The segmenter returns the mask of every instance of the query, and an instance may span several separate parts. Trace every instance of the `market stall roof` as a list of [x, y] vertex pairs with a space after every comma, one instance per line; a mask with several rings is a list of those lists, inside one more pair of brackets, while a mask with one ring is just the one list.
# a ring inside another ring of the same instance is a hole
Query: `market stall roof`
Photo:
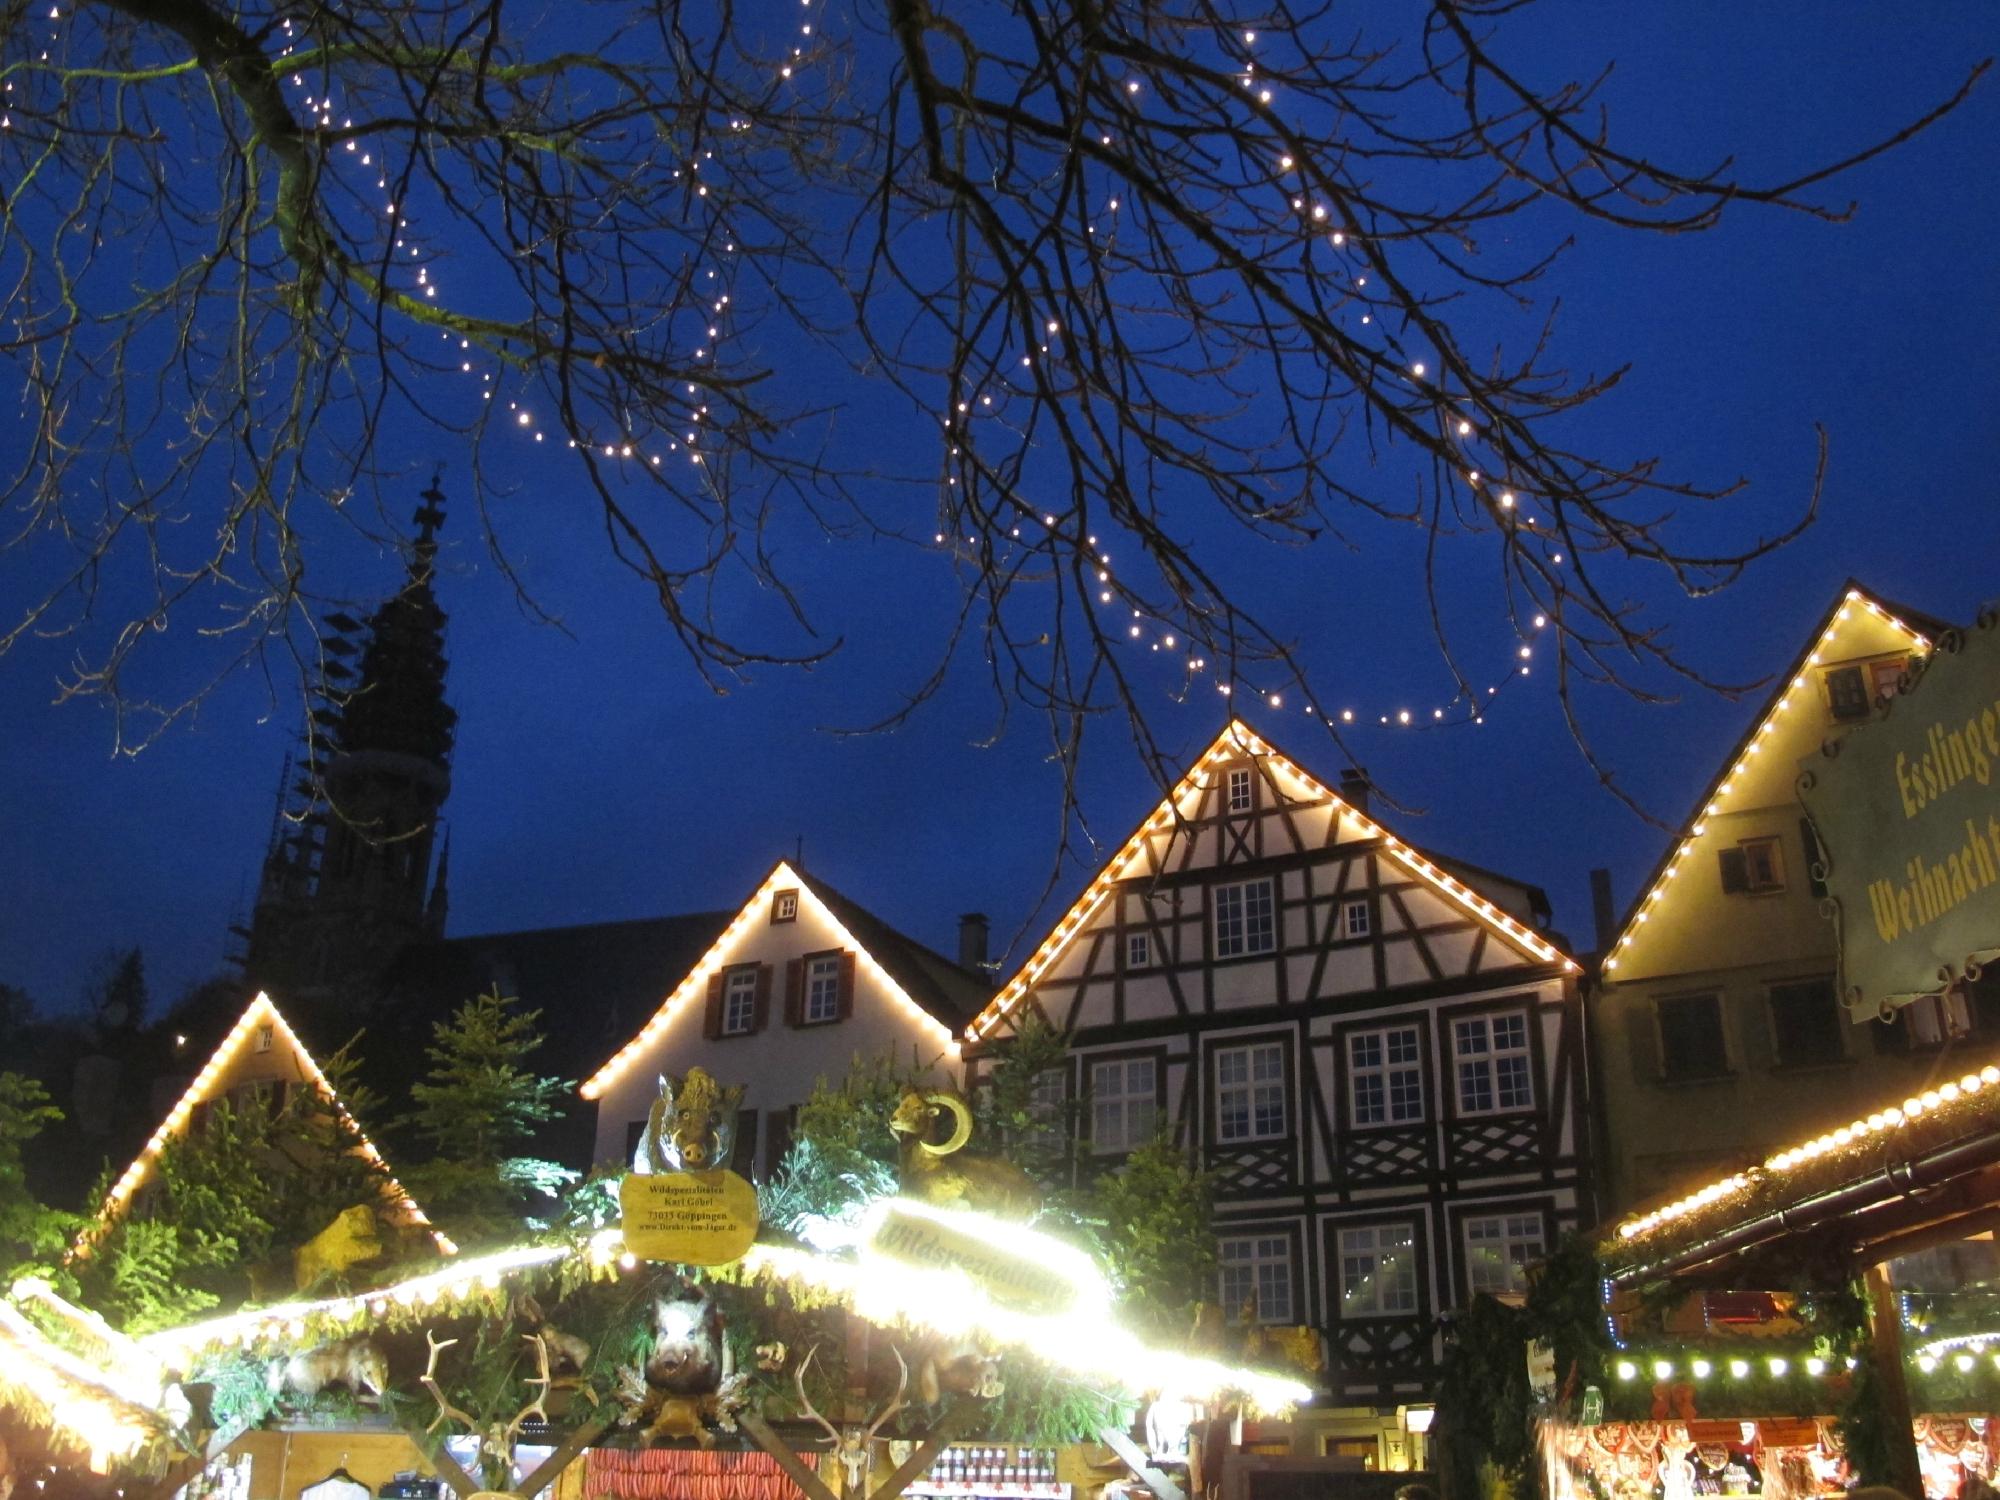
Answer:
[[1790, 1284], [1804, 1263], [1851, 1271], [2000, 1225], [2000, 1059], [1898, 1101], [1876, 1101], [1850, 1121], [1609, 1227], [1600, 1247], [1609, 1279], [1622, 1285], [1669, 1278], [1701, 1285], [1774, 1288]]
[[[261, 991], [251, 1002], [190, 1085], [160, 1123], [137, 1156], [111, 1186], [99, 1208], [78, 1234], [73, 1252], [82, 1256], [130, 1210], [134, 1197], [152, 1175], [163, 1147], [189, 1127], [198, 1107], [226, 1094], [240, 1060], [253, 1053], [268, 1053], [290, 1059], [298, 1074], [297, 1081], [315, 1089], [349, 1124], [353, 1124], [327, 1076], [270, 997]], [[390, 1196], [407, 1224], [429, 1227], [430, 1221], [411, 1195], [389, 1174], [387, 1185]], [[355, 1126], [360, 1152], [387, 1174], [388, 1165], [372, 1142]], [[433, 1227], [431, 1235], [441, 1253], [455, 1253], [451, 1241]]]

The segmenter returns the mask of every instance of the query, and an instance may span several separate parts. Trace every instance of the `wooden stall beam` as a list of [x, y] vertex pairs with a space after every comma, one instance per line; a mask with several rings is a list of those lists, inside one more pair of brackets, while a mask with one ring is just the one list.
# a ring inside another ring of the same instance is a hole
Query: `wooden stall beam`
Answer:
[[549, 1486], [593, 1442], [616, 1424], [618, 1412], [612, 1407], [570, 1432], [539, 1466], [522, 1481], [515, 1493], [525, 1497], [532, 1497]]
[[1122, 1431], [1108, 1425], [1099, 1429], [1099, 1437], [1144, 1484], [1157, 1500], [1187, 1500], [1180, 1489], [1168, 1476], [1148, 1463], [1147, 1455]]
[[928, 1472], [940, 1454], [960, 1429], [964, 1406], [954, 1404], [928, 1430], [911, 1456], [872, 1491], [869, 1500], [897, 1500], [908, 1486]]
[[1906, 1496], [1920, 1496], [1924, 1493], [1905, 1373], [1901, 1318], [1888, 1265], [1882, 1262], [1868, 1268], [1864, 1280], [1868, 1301], [1872, 1359], [1881, 1396], [1890, 1452], [1891, 1473], [1888, 1481]]
[[776, 1461], [783, 1472], [796, 1483], [809, 1500], [838, 1500], [833, 1492], [816, 1473], [801, 1462], [796, 1454], [759, 1414], [746, 1411], [738, 1414], [738, 1424], [759, 1447]]

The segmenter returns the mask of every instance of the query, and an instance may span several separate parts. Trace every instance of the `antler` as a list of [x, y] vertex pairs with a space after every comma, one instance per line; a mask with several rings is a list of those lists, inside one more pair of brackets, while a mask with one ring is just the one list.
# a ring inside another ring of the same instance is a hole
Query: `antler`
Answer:
[[795, 1379], [801, 1403], [806, 1413], [826, 1431], [830, 1440], [837, 1446], [841, 1443], [841, 1434], [811, 1403], [805, 1389], [805, 1374], [818, 1350], [816, 1342], [795, 1371]]
[[890, 1345], [899, 1367], [899, 1382], [897, 1390], [890, 1402], [875, 1419], [859, 1443], [864, 1452], [889, 1418], [902, 1408], [908, 1381], [908, 1368], [899, 1349]]
[[439, 1408], [438, 1414], [427, 1427], [426, 1432], [431, 1432], [448, 1419], [454, 1419], [471, 1429], [476, 1429], [477, 1424], [471, 1416], [447, 1402], [435, 1378], [435, 1366], [438, 1355], [441, 1351], [456, 1344], [456, 1339], [437, 1341], [431, 1331], [426, 1329], [426, 1339], [430, 1350], [426, 1370], [419, 1380], [431, 1393]]
[[525, 1383], [541, 1387], [538, 1396], [518, 1413], [508, 1424], [505, 1430], [505, 1441], [510, 1444], [523, 1424], [532, 1416], [545, 1422], [549, 1419], [544, 1405], [552, 1383], [546, 1338], [539, 1334], [524, 1335], [524, 1341], [534, 1345], [538, 1357], [540, 1376], [531, 1378]]

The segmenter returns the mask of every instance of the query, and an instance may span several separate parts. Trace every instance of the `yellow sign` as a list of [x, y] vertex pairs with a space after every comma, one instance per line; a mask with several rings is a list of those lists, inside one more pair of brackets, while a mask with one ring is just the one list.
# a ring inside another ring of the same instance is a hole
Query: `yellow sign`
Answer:
[[[995, 1234], [1005, 1235], [1009, 1227], [986, 1221], [982, 1233], [945, 1221], [945, 1216], [916, 1211], [896, 1200], [884, 1204], [865, 1246], [868, 1254], [930, 1270], [955, 1270], [972, 1279], [996, 1303], [1030, 1313], [1048, 1315], [1064, 1313], [1079, 1301], [1078, 1278], [1043, 1258], [1011, 1250], [996, 1242]], [[1016, 1226], [1015, 1237], [1030, 1251], [1047, 1238]]]
[[744, 1178], [726, 1169], [652, 1174], [629, 1173], [620, 1184], [623, 1240], [631, 1253], [645, 1259], [703, 1266], [727, 1264], [740, 1258], [751, 1246], [759, 1223], [755, 1189]]

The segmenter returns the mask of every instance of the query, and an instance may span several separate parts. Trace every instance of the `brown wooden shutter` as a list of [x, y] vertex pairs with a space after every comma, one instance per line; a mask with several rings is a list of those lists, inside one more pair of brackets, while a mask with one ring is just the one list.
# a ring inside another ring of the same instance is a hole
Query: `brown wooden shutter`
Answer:
[[764, 1111], [765, 1129], [765, 1177], [768, 1181], [778, 1173], [790, 1148], [794, 1132], [794, 1117], [796, 1106]]
[[844, 1020], [851, 1016], [853, 1007], [856, 955], [851, 951], [843, 951], [840, 955], [838, 1018]]
[[799, 957], [787, 961], [786, 970], [785, 1011], [784, 1018], [786, 1026], [795, 1028], [803, 1024], [804, 962]]
[[1748, 867], [1745, 852], [1739, 847], [1718, 851], [1722, 892], [1726, 894], [1746, 893], [1749, 889]]
[[725, 978], [725, 971], [719, 970], [710, 978], [704, 1021], [704, 1035], [710, 1039], [718, 1039], [723, 1033], [723, 1001]]
[[757, 968], [753, 1015], [751, 1030], [755, 1032], [761, 1031], [767, 1024], [772, 973], [772, 965], [760, 964]]

